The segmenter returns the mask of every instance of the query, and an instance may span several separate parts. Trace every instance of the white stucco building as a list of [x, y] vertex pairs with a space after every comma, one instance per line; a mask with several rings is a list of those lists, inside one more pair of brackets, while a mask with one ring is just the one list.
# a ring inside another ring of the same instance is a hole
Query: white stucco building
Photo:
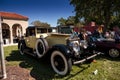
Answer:
[[25, 31], [28, 26], [28, 17], [18, 14], [9, 12], [0, 12], [1, 21], [2, 29], [2, 34], [4, 42], [4, 44], [11, 44], [16, 43], [16, 39], [17, 39], [23, 35], [24, 35]]

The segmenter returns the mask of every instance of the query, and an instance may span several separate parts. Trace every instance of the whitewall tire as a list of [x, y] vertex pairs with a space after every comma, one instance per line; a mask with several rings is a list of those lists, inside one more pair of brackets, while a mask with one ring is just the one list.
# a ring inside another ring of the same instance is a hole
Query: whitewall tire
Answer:
[[20, 46], [19, 51], [22, 56], [24, 53], [25, 45], [22, 43], [20, 43]]
[[51, 63], [51, 65], [54, 71], [58, 74], [63, 76], [69, 74], [72, 67], [72, 63], [70, 58], [68, 59], [66, 58], [64, 54], [59, 51], [53, 51], [51, 55], [50, 61]]
[[46, 41], [44, 40], [46, 39], [38, 39], [36, 42], [36, 53], [39, 58], [43, 57], [46, 52], [48, 48], [48, 45]]

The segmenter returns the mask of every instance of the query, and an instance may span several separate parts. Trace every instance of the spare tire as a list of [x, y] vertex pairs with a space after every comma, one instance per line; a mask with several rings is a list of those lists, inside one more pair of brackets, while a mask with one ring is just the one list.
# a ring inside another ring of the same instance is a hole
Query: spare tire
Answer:
[[48, 44], [46, 40], [42, 38], [38, 39], [36, 42], [36, 47], [35, 45], [36, 49], [36, 53], [39, 58], [43, 57], [46, 52], [47, 51], [49, 47], [48, 48]]

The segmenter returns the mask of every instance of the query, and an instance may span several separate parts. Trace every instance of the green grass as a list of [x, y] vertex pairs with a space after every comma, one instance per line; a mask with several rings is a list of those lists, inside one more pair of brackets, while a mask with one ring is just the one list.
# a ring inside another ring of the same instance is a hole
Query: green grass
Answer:
[[[33, 57], [26, 55], [20, 55], [18, 50], [17, 47], [18, 46], [7, 46], [9, 47], [4, 47], [4, 51], [6, 62], [6, 66], [10, 66], [8, 65], [15, 66], [19, 66], [26, 69], [30, 70], [30, 75], [37, 80], [47, 80], [45, 79], [54, 80], [69, 80], [67, 79], [72, 80], [119, 80], [120, 74], [120, 58], [118, 59], [112, 59], [108, 57], [102, 56], [100, 56], [96, 57], [97, 62], [96, 63], [86, 64], [85, 63], [81, 65], [74, 65], [72, 66], [72, 70], [69, 75], [68, 75], [64, 77], [58, 75], [53, 71], [47, 58], [45, 59], [41, 59], [43, 60], [36, 59]], [[98, 72], [95, 76], [93, 73], [97, 68]]]

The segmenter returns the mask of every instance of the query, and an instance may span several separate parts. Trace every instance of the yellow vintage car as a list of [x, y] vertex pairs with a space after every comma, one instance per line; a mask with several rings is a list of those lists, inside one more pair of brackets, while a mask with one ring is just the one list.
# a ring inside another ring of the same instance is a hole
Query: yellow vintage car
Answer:
[[[35, 56], [39, 58], [41, 58], [47, 54], [49, 54], [50, 62], [53, 69], [56, 73], [63, 76], [69, 74], [73, 64], [77, 64], [82, 63], [88, 60], [93, 58], [99, 54], [101, 53], [95, 53], [94, 48], [95, 47], [94, 45], [90, 45], [90, 46], [80, 42], [80, 39], [77, 37], [71, 38], [70, 36], [72, 35], [68, 34], [54, 33], [52, 33], [52, 29], [50, 28], [39, 27], [35, 26], [31, 26], [26, 29], [26, 33], [25, 37], [22, 37], [20, 41], [19, 39], [18, 48], [19, 50], [22, 55], [25, 53], [27, 53], [31, 55]], [[88, 47], [83, 47], [83, 46], [87, 46]]]

